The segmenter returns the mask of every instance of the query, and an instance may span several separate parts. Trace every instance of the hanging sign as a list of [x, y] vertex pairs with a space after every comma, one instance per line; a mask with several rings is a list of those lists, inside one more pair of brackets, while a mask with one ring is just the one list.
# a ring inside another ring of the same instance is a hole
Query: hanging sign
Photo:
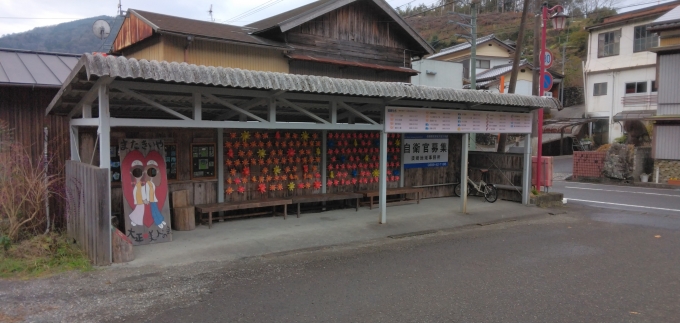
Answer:
[[439, 167], [444, 167], [448, 166], [449, 140], [447, 135], [421, 134], [407, 134], [404, 136], [403, 159], [404, 169], [418, 168]]
[[532, 121], [530, 113], [516, 113], [500, 112], [455, 110], [420, 108], [386, 107], [385, 131], [392, 133], [531, 133]]
[[548, 91], [552, 88], [553, 84], [553, 77], [550, 73], [546, 71], [544, 75], [543, 79], [541, 83], [542, 86], [544, 91]]
[[554, 56], [550, 50], [546, 49], [545, 48], [544, 57], [544, 65], [546, 69], [552, 67], [554, 59]]

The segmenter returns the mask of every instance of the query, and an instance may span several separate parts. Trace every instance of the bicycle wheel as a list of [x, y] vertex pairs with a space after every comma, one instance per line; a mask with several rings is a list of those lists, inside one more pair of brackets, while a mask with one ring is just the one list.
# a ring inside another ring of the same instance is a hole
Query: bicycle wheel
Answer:
[[492, 203], [494, 203], [497, 199], [497, 190], [494, 186], [489, 184], [489, 185], [486, 186], [484, 192], [484, 196], [487, 202]]
[[[461, 195], [461, 186], [459, 182], [454, 188], [454, 194], [458, 197], [462, 196]], [[472, 186], [469, 184], [468, 185], [467, 194], [468, 196], [471, 194], [472, 190]]]

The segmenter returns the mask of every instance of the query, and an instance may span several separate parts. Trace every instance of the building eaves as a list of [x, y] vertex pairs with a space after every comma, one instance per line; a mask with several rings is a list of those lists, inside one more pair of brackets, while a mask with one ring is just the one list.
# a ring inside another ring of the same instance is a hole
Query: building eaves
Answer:
[[[381, 98], [398, 98], [418, 101], [467, 103], [485, 105], [536, 108], [554, 108], [561, 109], [559, 102], [552, 98], [505, 94], [501, 95], [476, 91], [470, 91], [414, 85], [409, 83], [385, 82], [378, 82], [303, 75], [245, 70], [229, 68], [200, 66], [174, 62], [138, 60], [131, 58], [85, 54], [81, 58], [76, 67], [69, 76], [70, 80], [81, 76], [89, 78], [96, 77], [110, 77], [116, 80], [133, 80], [244, 89], [286, 91], [285, 92]], [[65, 111], [52, 111], [67, 87], [63, 87], [47, 108], [47, 113], [65, 113]]]
[[588, 31], [633, 23], [631, 22], [647, 19], [653, 19], [658, 17], [673, 9], [680, 4], [680, 1], [672, 1], [674, 2], [665, 3], [660, 5], [652, 6], [640, 9], [619, 14], [604, 18], [603, 22], [595, 25], [585, 27], [584, 29]]
[[255, 29], [251, 28], [211, 22], [191, 19], [138, 10], [134, 9], [129, 9], [127, 14], [133, 14], [146, 23], [157, 33], [161, 34], [165, 33], [199, 37], [204, 39], [216, 41], [223, 41], [257, 46], [270, 47], [284, 49], [290, 49], [290, 47], [284, 44], [251, 34]]
[[680, 5], [679, 5], [655, 20], [648, 26], [648, 31], [658, 31], [668, 29], [674, 29], [680, 27]]

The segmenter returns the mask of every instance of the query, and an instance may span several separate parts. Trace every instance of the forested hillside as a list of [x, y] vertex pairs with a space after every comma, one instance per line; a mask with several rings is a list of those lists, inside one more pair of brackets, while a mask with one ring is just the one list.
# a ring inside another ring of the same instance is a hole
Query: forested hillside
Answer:
[[26, 32], [4, 35], [0, 39], [0, 48], [24, 49], [29, 50], [79, 54], [87, 52], [99, 51], [103, 50], [103, 41], [94, 36], [92, 29], [92, 24], [99, 19], [107, 20], [112, 26], [114, 18], [107, 16], [98, 16], [74, 21], [51, 26], [42, 27], [38, 27]]

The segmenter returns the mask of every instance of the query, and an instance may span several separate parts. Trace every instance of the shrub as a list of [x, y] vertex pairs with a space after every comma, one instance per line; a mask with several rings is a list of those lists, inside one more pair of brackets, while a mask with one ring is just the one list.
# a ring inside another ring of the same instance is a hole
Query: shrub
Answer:
[[5, 122], [0, 122], [0, 234], [13, 242], [28, 238], [45, 230], [45, 225], [47, 218], [45, 211], [45, 200], [50, 193], [50, 189], [57, 181], [57, 177], [48, 174], [46, 167], [46, 162], [42, 161], [34, 164], [25, 148], [12, 140], [11, 131]]

